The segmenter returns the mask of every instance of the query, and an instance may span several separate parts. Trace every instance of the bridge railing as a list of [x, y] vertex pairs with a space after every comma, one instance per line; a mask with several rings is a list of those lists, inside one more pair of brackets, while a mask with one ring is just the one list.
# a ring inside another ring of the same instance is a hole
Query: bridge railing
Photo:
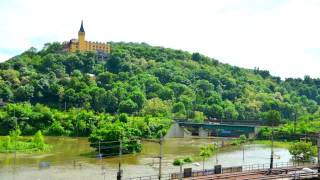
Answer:
[[[274, 163], [273, 168], [277, 169], [278, 168], [283, 168], [298, 167], [310, 166], [314, 166], [318, 165], [314, 162], [277, 162], [279, 163]], [[267, 163], [263, 164], [257, 164], [243, 165], [242, 167], [244, 172], [245, 171], [253, 171], [266, 170], [270, 168], [270, 163]]]
[[[267, 170], [271, 167], [269, 163], [264, 163], [266, 164], [253, 164], [234, 167], [223, 167], [222, 170], [222, 174], [225, 174], [235, 172], [243, 172], [258, 171], [262, 171]], [[318, 163], [314, 162], [277, 162], [279, 163], [274, 163], [273, 168], [276, 169], [298, 168], [307, 167], [316, 167]], [[204, 171], [202, 170], [198, 170], [192, 171], [191, 176], [192, 177], [197, 177], [202, 176], [213, 175], [214, 173], [214, 169], [205, 169]], [[163, 174], [162, 175], [162, 180], [166, 180], [179, 179], [182, 174], [182, 178], [184, 176], [184, 172], [181, 174], [178, 171], [177, 173]], [[159, 175], [152, 175], [150, 176], [133, 177], [122, 179], [125, 180], [154, 180], [159, 179]], [[236, 169], [236, 171], [230, 171], [230, 169]], [[241, 168], [239, 170], [239, 167], [243, 167]]]

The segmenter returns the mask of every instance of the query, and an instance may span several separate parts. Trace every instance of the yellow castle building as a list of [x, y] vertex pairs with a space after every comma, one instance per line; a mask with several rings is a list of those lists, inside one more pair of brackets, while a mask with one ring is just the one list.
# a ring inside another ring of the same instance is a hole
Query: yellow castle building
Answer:
[[72, 52], [81, 51], [79, 52], [92, 51], [111, 53], [111, 48], [110, 44], [107, 43], [97, 42], [86, 41], [85, 38], [85, 31], [83, 25], [83, 21], [81, 21], [81, 24], [80, 29], [78, 33], [78, 39], [72, 39], [68, 42], [65, 42], [67, 52]]

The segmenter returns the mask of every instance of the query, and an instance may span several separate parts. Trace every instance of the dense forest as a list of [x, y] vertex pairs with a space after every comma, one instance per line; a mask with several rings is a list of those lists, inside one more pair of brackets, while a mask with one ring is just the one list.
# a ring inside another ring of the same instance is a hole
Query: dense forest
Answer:
[[[318, 121], [319, 117], [320, 89], [320, 79], [313, 79], [306, 75], [303, 79], [297, 78], [290, 78], [282, 80], [278, 77], [272, 76], [267, 70], [241, 68], [222, 63], [215, 59], [200, 54], [160, 47], [154, 47], [144, 43], [121, 43], [111, 43], [112, 53], [107, 56], [92, 52], [86, 52], [68, 53], [63, 51], [63, 46], [58, 43], [46, 44], [42, 51], [31, 48], [20, 55], [0, 64], [0, 97], [6, 104], [0, 110], [0, 134], [5, 135], [11, 130], [18, 127], [25, 134], [33, 134], [41, 129], [45, 134], [60, 135], [80, 135], [87, 136], [104, 122], [113, 123], [123, 121], [127, 124], [128, 114], [130, 123], [134, 121], [133, 117], [145, 117], [167, 119], [162, 122], [158, 120], [152, 127], [161, 131], [169, 118], [178, 118], [202, 121], [205, 117], [238, 121], [245, 120], [254, 120], [263, 122], [270, 110], [280, 111], [281, 122], [291, 122], [298, 118], [298, 122]], [[142, 118], [145, 124], [149, 124], [149, 118]], [[157, 132], [149, 136], [157, 136]]]

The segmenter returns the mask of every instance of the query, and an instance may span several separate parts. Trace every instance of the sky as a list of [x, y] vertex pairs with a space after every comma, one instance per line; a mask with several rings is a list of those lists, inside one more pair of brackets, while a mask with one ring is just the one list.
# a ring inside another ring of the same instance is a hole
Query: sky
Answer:
[[282, 78], [310, 76], [316, 78], [320, 78], [320, 0], [133, 0], [18, 0], [0, 0], [0, 62], [19, 54], [31, 47], [42, 48], [45, 43], [57, 41], [61, 42], [76, 38], [80, 25], [81, 20], [83, 20], [87, 40], [107, 42], [107, 41], [144, 42], [152, 45], [184, 50], [191, 52], [199, 52], [210, 57], [217, 59], [221, 62], [250, 69], [257, 67], [265, 70], [269, 70], [271, 74]]

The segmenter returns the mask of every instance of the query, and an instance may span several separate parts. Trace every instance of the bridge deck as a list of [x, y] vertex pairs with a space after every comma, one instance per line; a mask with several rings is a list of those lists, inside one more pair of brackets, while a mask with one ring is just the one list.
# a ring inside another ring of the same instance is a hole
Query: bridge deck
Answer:
[[226, 134], [226, 135], [228, 134], [238, 136], [242, 134], [249, 134], [256, 133], [256, 128], [257, 130], [258, 126], [252, 125], [246, 125], [240, 124], [242, 125], [227, 124], [209, 123], [203, 123], [185, 122], [177, 122], [178, 125], [182, 127], [197, 128], [202, 128], [208, 130], [214, 130], [215, 132], [219, 132], [219, 135]]

